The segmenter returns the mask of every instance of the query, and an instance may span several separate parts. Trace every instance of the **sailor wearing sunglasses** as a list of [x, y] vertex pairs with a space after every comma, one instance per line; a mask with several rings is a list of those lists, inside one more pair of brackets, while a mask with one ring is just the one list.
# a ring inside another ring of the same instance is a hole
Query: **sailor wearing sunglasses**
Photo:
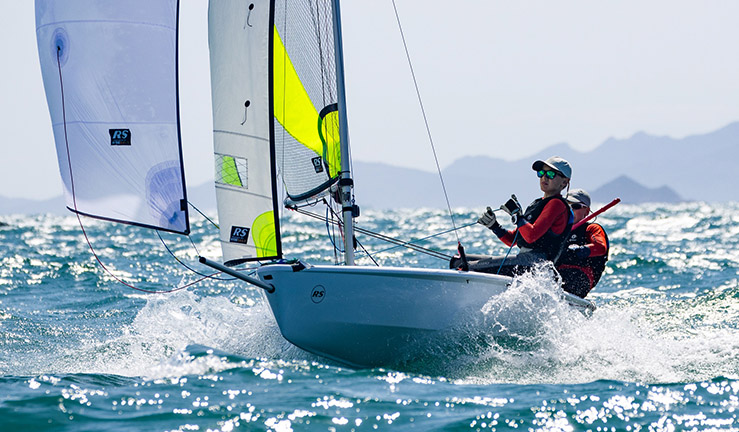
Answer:
[[[567, 241], [568, 246], [557, 264], [557, 269], [563, 279], [563, 290], [584, 298], [598, 282], [605, 268], [609, 249], [609, 241], [605, 231], [602, 226], [596, 223], [590, 223], [586, 222], [572, 231]], [[590, 212], [591, 199], [588, 193], [581, 189], [574, 189], [569, 192], [567, 199], [574, 213], [576, 223], [586, 217]]]
[[[531, 203], [523, 213], [514, 196], [500, 208], [511, 215], [511, 220], [517, 227], [513, 230], [505, 230], [497, 221], [490, 206], [477, 222], [492, 230], [499, 239], [509, 246], [518, 245], [521, 251], [515, 256], [501, 257], [493, 257], [477, 255], [468, 255], [469, 270], [506, 275], [510, 276], [524, 272], [536, 263], [544, 261], [556, 262], [563, 249], [573, 223], [573, 215], [567, 202], [561, 194], [564, 189], [569, 187], [572, 170], [569, 163], [561, 157], [553, 156], [544, 161], [538, 160], [531, 165], [539, 180], [539, 186], [544, 196]], [[459, 260], [456, 256], [450, 263], [452, 268], [459, 267]]]

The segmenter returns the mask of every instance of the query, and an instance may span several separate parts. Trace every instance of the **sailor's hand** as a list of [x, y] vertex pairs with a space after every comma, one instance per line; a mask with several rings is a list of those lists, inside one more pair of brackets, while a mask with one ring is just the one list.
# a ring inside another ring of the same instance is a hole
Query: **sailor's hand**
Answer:
[[521, 207], [515, 195], [512, 195], [510, 199], [500, 207], [503, 210], [511, 216], [512, 223], [517, 224], [518, 220], [521, 215]]
[[488, 206], [485, 212], [481, 216], [478, 220], [477, 223], [485, 226], [490, 229], [493, 229], [497, 224], [496, 217], [492, 209]]
[[581, 245], [577, 245], [573, 244], [568, 246], [568, 253], [573, 255], [578, 258], [582, 259], [586, 258], [590, 256], [590, 250], [587, 246]]

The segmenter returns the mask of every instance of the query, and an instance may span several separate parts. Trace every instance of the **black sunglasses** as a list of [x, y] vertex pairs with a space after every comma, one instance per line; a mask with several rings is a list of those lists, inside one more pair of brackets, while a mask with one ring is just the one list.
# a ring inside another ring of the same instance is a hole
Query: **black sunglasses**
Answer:
[[546, 170], [538, 170], [537, 173], [537, 177], [541, 178], [546, 175], [547, 179], [554, 179], [557, 175], [561, 175], [560, 173], [556, 171]]
[[571, 208], [574, 210], [578, 210], [584, 208], [588, 207], [587, 206], [583, 204], [577, 203], [571, 203]]

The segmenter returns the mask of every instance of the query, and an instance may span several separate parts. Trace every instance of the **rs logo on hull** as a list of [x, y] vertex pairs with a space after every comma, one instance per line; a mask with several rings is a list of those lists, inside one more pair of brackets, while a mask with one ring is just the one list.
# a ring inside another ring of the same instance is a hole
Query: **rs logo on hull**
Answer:
[[323, 301], [325, 297], [325, 289], [322, 285], [318, 285], [313, 288], [311, 295], [311, 298], [312, 302], [317, 304]]

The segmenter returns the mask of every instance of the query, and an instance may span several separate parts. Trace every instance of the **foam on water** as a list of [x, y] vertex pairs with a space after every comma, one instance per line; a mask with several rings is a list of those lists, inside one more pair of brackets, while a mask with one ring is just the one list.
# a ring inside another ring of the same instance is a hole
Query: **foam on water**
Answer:
[[[739, 220], [735, 206], [686, 205], [648, 208], [624, 206], [602, 221], [611, 236], [612, 254], [606, 275], [590, 297], [598, 303], [598, 309], [589, 319], [562, 302], [546, 270], [519, 277], [506, 293], [489, 301], [483, 308], [486, 319], [479, 327], [460, 329], [448, 346], [426, 346], [427, 358], [410, 366], [413, 371], [485, 383], [586, 382], [599, 379], [653, 382], [697, 381], [721, 375], [734, 376], [739, 368], [739, 342], [735, 336], [739, 323], [738, 240], [729, 234]], [[13, 250], [3, 258], [0, 270], [0, 293], [19, 292], [20, 286], [51, 286], [52, 301], [66, 302], [56, 313], [65, 316], [78, 306], [93, 309], [81, 316], [89, 318], [70, 327], [51, 316], [48, 333], [59, 333], [64, 355], [52, 360], [52, 370], [72, 372], [96, 372], [135, 376], [166, 376], [187, 371], [188, 345], [200, 345], [245, 358], [303, 362], [317, 360], [283, 340], [270, 312], [257, 289], [232, 282], [214, 282], [204, 288], [160, 296], [120, 295], [121, 287], [95, 265], [81, 240], [75, 217], [45, 217], [41, 219], [5, 218], [12, 226], [4, 228]], [[158, 289], [178, 285], [170, 258], [155, 239], [142, 240], [134, 229], [87, 220], [88, 232], [106, 263], [118, 274], [146, 280]], [[27, 340], [16, 356], [0, 361], [7, 374], [47, 370], [50, 359], [33, 354], [44, 350], [33, 342], [37, 329], [18, 318], [19, 312], [0, 303], [0, 322], [20, 322], [6, 337], [10, 342]], [[443, 229], [443, 212], [432, 210], [398, 211], [389, 217], [367, 212], [369, 228], [407, 238], [421, 237], [424, 231], [413, 227], [412, 221], [423, 219]], [[306, 253], [326, 258], [325, 227], [320, 223], [299, 229], [297, 216], [287, 219], [285, 236], [289, 257]], [[487, 231], [469, 229], [461, 232], [471, 254], [487, 247], [495, 253], [505, 250]], [[402, 249], [380, 254], [385, 265], [440, 266], [424, 257], [417, 259]], [[213, 252], [216, 234], [193, 236], [198, 247]], [[421, 244], [439, 249], [455, 241], [452, 233]], [[175, 252], [190, 259], [194, 256], [186, 244]], [[376, 250], [387, 247], [367, 241], [365, 245]], [[67, 299], [92, 294], [96, 300]]]
[[[482, 308], [486, 320], [473, 328], [458, 329], [448, 344], [422, 347], [423, 360], [396, 365], [418, 373], [448, 377], [471, 383], [582, 383], [603, 379], [634, 382], [688, 382], [709, 379], [717, 375], [734, 376], [739, 368], [739, 341], [735, 336], [739, 321], [739, 287], [736, 282], [699, 295], [668, 296], [658, 290], [594, 295], [599, 307], [589, 318], [563, 301], [548, 268], [519, 276], [505, 293], [492, 299]], [[61, 368], [72, 372], [90, 371], [131, 376], [162, 377], [205, 373], [234, 366], [233, 362], [220, 360], [219, 356], [192, 357], [188, 346], [201, 345], [244, 358], [272, 361], [323, 361], [294, 347], [283, 339], [268, 307], [257, 290], [250, 288], [243, 293], [230, 296], [203, 296], [187, 291], [164, 296], [149, 296], [131, 324], [124, 327], [118, 337], [102, 340], [87, 340], [67, 357], [70, 363]]]
[[[296, 349], [282, 339], [260, 291], [228, 279], [206, 281], [181, 293], [143, 296], [115, 282], [96, 264], [82, 238], [75, 217], [0, 217], [0, 269], [0, 372], [2, 428], [10, 430], [97, 430], [114, 427], [135, 430], [335, 430], [514, 430], [737, 430], [739, 406], [739, 251], [739, 205], [689, 203], [677, 205], [618, 206], [599, 219], [611, 237], [612, 253], [605, 275], [590, 297], [599, 307], [589, 319], [562, 302], [548, 274], [544, 271], [520, 277], [507, 293], [484, 304], [485, 319], [455, 329], [444, 342], [427, 343], [422, 358], [399, 365], [398, 370], [357, 371], [338, 367]], [[87, 232], [106, 265], [147, 289], [168, 290], [197, 278], [176, 264], [151, 232], [86, 220]], [[444, 210], [394, 210], [387, 212], [363, 212], [362, 226], [404, 238], [424, 238], [431, 229], [446, 229]], [[304, 225], [288, 215], [285, 234], [287, 255], [318, 263], [333, 262], [324, 224]], [[476, 226], [458, 232], [468, 253], [504, 254], [507, 250], [489, 231]], [[376, 255], [381, 264], [445, 268], [447, 262], [395, 249]], [[218, 260], [217, 233], [196, 221], [191, 238], [200, 251]], [[191, 263], [195, 256], [189, 239], [164, 238], [176, 255]], [[418, 242], [423, 246], [452, 253], [457, 240], [451, 233]], [[388, 246], [363, 237], [359, 240], [372, 252]], [[458, 220], [476, 221], [478, 211], [465, 211]]]
[[187, 348], [192, 345], [202, 345], [220, 351], [247, 358], [290, 359], [302, 360], [314, 358], [291, 345], [282, 338], [268, 307], [261, 299], [255, 301], [250, 298], [218, 296], [201, 296], [185, 290], [166, 296], [147, 297], [146, 303], [137, 314], [133, 322], [121, 329], [121, 335], [105, 340], [88, 340], [70, 352], [69, 363], [64, 369], [74, 372], [89, 372], [148, 377], [152, 378], [188, 374], [202, 374], [212, 369], [219, 360], [192, 359]]
[[601, 379], [642, 382], [685, 382], [709, 379], [717, 375], [736, 376], [739, 365], [739, 340], [736, 335], [739, 319], [739, 306], [735, 303], [739, 293], [737, 285], [697, 296], [626, 299], [615, 296], [598, 296], [600, 305], [591, 317], [585, 317], [558, 299], [546, 272], [526, 274], [517, 280], [505, 294], [490, 301], [486, 307], [491, 317], [511, 317], [510, 311], [518, 312], [518, 320], [513, 323], [525, 331], [514, 330], [515, 341], [504, 339], [493, 345], [480, 358], [481, 363], [469, 376], [475, 382], [558, 383], [581, 383]]

